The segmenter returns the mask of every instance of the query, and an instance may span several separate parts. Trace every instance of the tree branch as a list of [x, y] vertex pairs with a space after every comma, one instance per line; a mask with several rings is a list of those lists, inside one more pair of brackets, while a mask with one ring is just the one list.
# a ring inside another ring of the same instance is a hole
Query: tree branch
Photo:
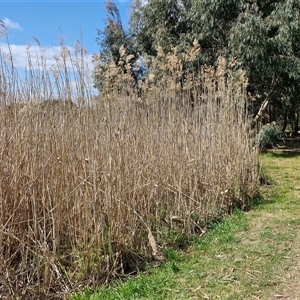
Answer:
[[275, 89], [276, 85], [278, 81], [278, 77], [275, 77], [275, 74], [274, 74], [271, 85], [271, 90], [269, 92], [267, 96], [261, 105], [261, 106], [258, 112], [253, 120], [252, 120], [250, 128], [253, 129], [261, 117], [264, 111], [268, 105], [269, 103], [270, 98], [272, 95]]

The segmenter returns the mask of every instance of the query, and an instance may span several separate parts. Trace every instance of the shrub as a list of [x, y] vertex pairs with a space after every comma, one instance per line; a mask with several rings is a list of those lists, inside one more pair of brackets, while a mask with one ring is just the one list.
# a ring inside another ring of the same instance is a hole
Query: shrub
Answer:
[[269, 123], [263, 126], [260, 131], [257, 138], [259, 147], [261, 149], [268, 149], [273, 147], [279, 140], [281, 138], [284, 136], [284, 133], [280, 130], [275, 122], [271, 122], [273, 123]]

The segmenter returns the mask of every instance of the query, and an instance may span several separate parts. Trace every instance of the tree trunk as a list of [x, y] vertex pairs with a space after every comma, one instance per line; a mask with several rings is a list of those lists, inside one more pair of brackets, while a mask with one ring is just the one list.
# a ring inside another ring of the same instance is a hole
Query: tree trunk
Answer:
[[293, 128], [292, 128], [293, 130], [292, 134], [293, 136], [297, 136], [299, 128], [299, 112], [297, 109], [295, 112], [295, 119], [293, 123]]
[[276, 83], [277, 85], [278, 78], [276, 78], [275, 73], [272, 80], [271, 88], [267, 96], [264, 101], [263, 101], [259, 110], [257, 114], [251, 123], [251, 124], [250, 128], [253, 129], [258, 122], [269, 103], [273, 93], [275, 89]]
[[251, 129], [253, 129], [259, 120], [262, 115], [262, 114], [268, 105], [269, 101], [267, 97], [263, 102], [257, 114], [253, 120], [251, 124]]
[[283, 133], [286, 129], [288, 124], [287, 116], [288, 117], [287, 111], [285, 108], [284, 117], [282, 131]]

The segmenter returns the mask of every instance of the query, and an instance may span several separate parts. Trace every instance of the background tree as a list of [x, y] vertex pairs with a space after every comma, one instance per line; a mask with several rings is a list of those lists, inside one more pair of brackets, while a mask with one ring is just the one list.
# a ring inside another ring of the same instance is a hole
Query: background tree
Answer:
[[134, 0], [131, 7], [130, 30], [132, 35], [135, 39], [135, 43], [140, 47], [143, 52], [153, 56], [157, 55], [157, 47], [160, 46], [165, 53], [169, 53], [173, 47], [177, 47], [177, 54], [186, 52], [186, 49], [191, 46], [195, 40], [200, 44], [202, 50], [197, 58], [200, 64], [212, 64], [216, 63], [218, 56], [225, 53], [230, 28], [235, 21], [241, 9], [240, 1], [236, 0], [205, 1], [187, 0], [154, 0], [148, 1]]
[[245, 68], [249, 81], [248, 90], [254, 100], [253, 113], [262, 112], [259, 108], [265, 108], [268, 113], [265, 121], [281, 120], [283, 130], [289, 123], [293, 123], [293, 130], [297, 133], [298, 121], [300, 83], [300, 27], [299, 10], [300, 2], [296, 0], [258, 0], [254, 1], [232, 0], [209, 1], [189, 0], [134, 0], [131, 8], [130, 29], [136, 48], [140, 48], [144, 53], [156, 57], [159, 45], [166, 55], [176, 46], [176, 52], [179, 57], [196, 41], [200, 46], [201, 50], [194, 58], [193, 64], [185, 64], [182, 69], [193, 68], [196, 74], [200, 67], [206, 64], [211, 65], [216, 64], [218, 56], [233, 57], [237, 60], [236, 68]]
[[192, 31], [192, 38], [197, 40], [201, 47], [201, 63], [204, 64], [214, 65], [216, 62], [219, 56], [226, 56], [228, 52], [228, 40], [230, 31], [241, 11], [241, 0], [221, 0], [219, 1], [192, 1], [192, 5], [189, 14], [188, 20], [191, 25]]
[[119, 10], [113, 0], [108, 0], [105, 5], [105, 9], [107, 13], [104, 30], [98, 29], [98, 37], [95, 39], [100, 47], [100, 54], [94, 57], [95, 69], [94, 77], [95, 79], [95, 86], [101, 91], [108, 86], [111, 88], [115, 88], [116, 80], [120, 73], [127, 75], [129, 81], [132, 73], [130, 66], [135, 56], [131, 37], [124, 29]]
[[244, 3], [243, 8], [230, 32], [228, 48], [228, 53], [237, 58], [239, 63], [238, 67], [242, 67], [246, 70], [249, 81], [249, 90], [256, 100], [256, 105], [257, 109], [263, 105], [267, 108], [268, 113], [266, 121], [283, 120], [283, 128], [284, 130], [288, 122], [293, 122], [294, 132], [298, 132], [297, 117], [297, 112], [299, 109], [299, 98], [300, 61], [299, 40], [300, 36], [299, 1], [288, 0], [286, 1], [257, 1], [253, 3]]
[[158, 46], [162, 47], [165, 53], [168, 53], [171, 49], [179, 44], [183, 37], [182, 34], [188, 32], [186, 17], [186, 12], [190, 5], [190, 1], [166, 0], [154, 0], [150, 1], [134, 0], [131, 6], [130, 29], [131, 34], [134, 38], [136, 47], [140, 51], [149, 55], [156, 56]]
[[106, 24], [104, 30], [98, 29], [98, 37], [95, 39], [100, 47], [100, 53], [103, 59], [109, 59], [111, 55], [117, 64], [121, 56], [120, 55], [119, 50], [122, 45], [126, 49], [130, 47], [130, 39], [125, 31], [123, 27], [121, 18], [119, 10], [114, 2], [110, 0], [108, 0], [105, 5], [105, 9], [107, 13]]

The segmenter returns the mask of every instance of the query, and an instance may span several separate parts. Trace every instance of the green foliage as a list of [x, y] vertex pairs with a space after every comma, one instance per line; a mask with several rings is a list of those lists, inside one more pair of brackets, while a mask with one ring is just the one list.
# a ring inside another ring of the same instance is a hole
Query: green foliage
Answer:
[[197, 40], [201, 47], [202, 51], [201, 58], [201, 62], [204, 63], [214, 64], [219, 56], [224, 56], [228, 51], [228, 39], [231, 28], [239, 14], [241, 8], [240, 5], [240, 1], [234, 0], [222, 0], [220, 1], [192, 1], [192, 6], [188, 18], [189, 22], [192, 22], [191, 31], [192, 36]]
[[201, 51], [195, 59], [195, 67], [205, 64], [214, 64], [219, 56], [226, 52], [228, 33], [232, 23], [238, 15], [239, 9], [238, 0], [227, 0], [210, 2], [189, 0], [182, 1], [176, 0], [154, 0], [146, 2], [140, 0], [136, 0], [132, 2], [131, 10], [130, 29], [131, 33], [135, 38], [136, 47], [149, 55], [156, 56], [158, 47], [161, 47], [164, 53], [169, 53], [175, 46], [178, 50], [178, 54], [186, 52], [186, 48], [190, 47], [195, 40], [201, 45]]
[[257, 100], [256, 105], [258, 109], [264, 99], [268, 98], [271, 103], [276, 109], [276, 114], [269, 116], [269, 121], [277, 120], [284, 117], [285, 114], [293, 115], [299, 108], [299, 104], [295, 97], [300, 91], [299, 79], [300, 73], [300, 55], [299, 46], [300, 30], [299, 13], [300, 5], [299, 1], [256, 1], [250, 4], [244, 4], [243, 8], [230, 32], [228, 48], [229, 54], [237, 58], [239, 63], [237, 66], [244, 68], [249, 79], [249, 85], [248, 89]]
[[177, 46], [179, 41], [181, 41], [185, 34], [190, 30], [186, 18], [188, 9], [190, 6], [189, 1], [159, 0], [154, 0], [147, 2], [138, 0], [133, 2], [131, 8], [131, 17], [130, 21], [131, 29], [131, 33], [135, 38], [136, 47], [141, 51], [150, 55], [155, 56], [157, 55], [157, 46], [161, 46], [165, 53], [170, 52], [173, 47]]
[[128, 38], [123, 28], [121, 17], [118, 9], [116, 5], [113, 1], [110, 0], [106, 2], [105, 8], [107, 13], [106, 25], [104, 30], [98, 29], [98, 36], [96, 40], [101, 48], [102, 59], [109, 59], [111, 54], [116, 63], [118, 63], [120, 56], [119, 50], [122, 45], [126, 47], [128, 43]]
[[268, 121], [283, 119], [288, 115], [289, 123], [299, 108], [298, 96], [300, 92], [300, 2], [295, 0], [281, 0], [247, 1], [233, 0], [207, 1], [187, 0], [183, 1], [175, 0], [152, 1], [134, 0], [131, 7], [130, 31], [134, 41], [135, 48], [151, 56], [159, 56], [159, 47], [165, 55], [176, 47], [177, 55], [182, 57], [188, 48], [195, 42], [199, 43], [201, 49], [193, 59], [193, 64], [183, 64], [183, 75], [186, 69], [197, 71], [205, 64], [214, 65], [220, 55], [236, 58], [236, 68], [242, 67], [246, 72], [249, 81], [248, 90], [250, 95], [256, 100], [252, 108], [254, 114], [256, 114], [260, 106], [267, 97], [269, 99], [269, 103], [275, 107], [273, 115], [269, 116]]
[[272, 148], [277, 141], [284, 136], [284, 134], [278, 127], [275, 122], [270, 123], [272, 124], [267, 124], [263, 126], [259, 133], [258, 138], [258, 143], [260, 148], [263, 149]]
[[[109, 70], [115, 70], [111, 72], [109, 80], [115, 77], [115, 73], [129, 74], [131, 73], [130, 66], [128, 69], [128, 63], [131, 63], [133, 58], [135, 57], [133, 49], [132, 40], [127, 32], [126, 33], [123, 27], [119, 10], [113, 0], [107, 0], [105, 7], [107, 14], [106, 25], [103, 31], [98, 28], [98, 37], [95, 39], [100, 47], [100, 55], [94, 56], [95, 70], [94, 75], [95, 85], [98, 89], [103, 91], [104, 86], [103, 82], [107, 81], [104, 75]], [[112, 81], [110, 85], [114, 84]]]
[[272, 63], [267, 58], [269, 45], [268, 44], [268, 40], [265, 38], [267, 34], [267, 30], [264, 25], [264, 20], [262, 15], [259, 11], [257, 6], [253, 5], [254, 6], [247, 7], [245, 11], [239, 15], [234, 25], [231, 30], [231, 33], [229, 37], [229, 51], [231, 55], [238, 58], [239, 63], [246, 69], [247, 75], [250, 81], [250, 84], [264, 84], [263, 79], [271, 77], [273, 70], [269, 68], [272, 67]]

